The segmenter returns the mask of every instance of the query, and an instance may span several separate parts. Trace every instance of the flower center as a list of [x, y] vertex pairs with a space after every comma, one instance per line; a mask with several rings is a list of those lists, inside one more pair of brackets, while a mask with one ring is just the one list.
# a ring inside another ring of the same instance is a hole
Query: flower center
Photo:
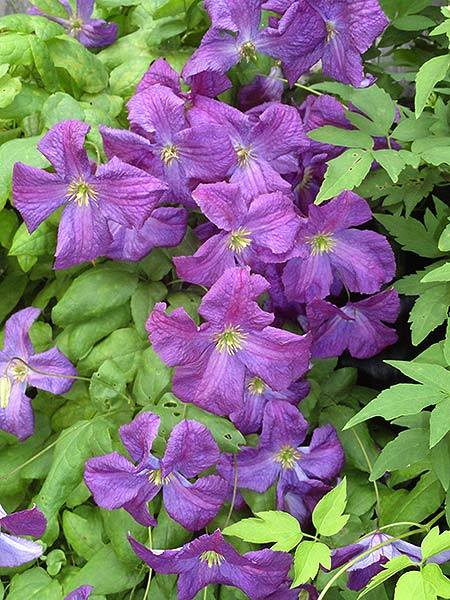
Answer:
[[168, 484], [173, 478], [174, 477], [172, 473], [171, 473], [165, 477], [162, 477], [161, 469], [156, 469], [154, 470], [150, 470], [148, 476], [148, 480], [152, 483], [157, 486], [160, 486]]
[[276, 454], [275, 458], [275, 462], [279, 463], [283, 469], [287, 469], [286, 470], [294, 468], [296, 462], [301, 456], [300, 452], [295, 448], [291, 446], [285, 446]]
[[177, 146], [172, 144], [168, 144], [162, 148], [160, 155], [161, 159], [166, 165], [170, 165], [174, 161], [179, 160], [179, 154]]
[[71, 182], [68, 187], [69, 201], [75, 201], [79, 207], [85, 206], [86, 208], [91, 200], [95, 202], [98, 195], [96, 189], [92, 185], [88, 183], [80, 177], [78, 179]]
[[264, 392], [266, 388], [265, 383], [258, 377], [254, 377], [249, 381], [248, 385], [248, 389], [251, 394], [258, 395], [262, 395]]
[[80, 32], [83, 26], [83, 22], [79, 17], [75, 17], [69, 21], [70, 25], [70, 31], [72, 34], [76, 34]]
[[327, 42], [331, 42], [334, 38], [335, 37], [337, 32], [336, 27], [334, 23], [330, 21], [326, 21], [327, 41]]
[[29, 370], [27, 366], [21, 362], [15, 360], [10, 367], [8, 372], [11, 372], [13, 379], [17, 382], [24, 382], [28, 376]]
[[214, 337], [217, 350], [221, 353], [226, 352], [230, 355], [234, 355], [238, 350], [242, 349], [244, 340], [248, 336], [241, 331], [239, 326], [229, 326], [224, 329], [222, 333], [216, 334]]
[[309, 167], [305, 167], [303, 177], [301, 181], [298, 185], [298, 188], [302, 190], [308, 189], [313, 179], [313, 170]]
[[239, 146], [236, 149], [238, 164], [240, 167], [244, 167], [248, 165], [250, 161], [250, 160], [254, 158], [251, 147], [247, 147]]
[[253, 42], [248, 41], [241, 45], [239, 50], [239, 54], [241, 62], [243, 60], [248, 63], [251, 61], [256, 61], [257, 57], [257, 52], [256, 47]]
[[311, 247], [313, 256], [330, 252], [333, 248], [335, 244], [333, 237], [329, 234], [318, 234], [318, 235], [311, 237], [308, 241]]
[[206, 562], [209, 568], [220, 566], [225, 560], [224, 556], [214, 551], [204, 551], [200, 556], [200, 562]]
[[244, 228], [239, 228], [231, 232], [228, 242], [228, 248], [233, 251], [239, 254], [240, 253], [251, 244], [251, 233]]
[[11, 379], [7, 375], [3, 375], [0, 379], [0, 409], [6, 409], [9, 403], [10, 396], [12, 387]]

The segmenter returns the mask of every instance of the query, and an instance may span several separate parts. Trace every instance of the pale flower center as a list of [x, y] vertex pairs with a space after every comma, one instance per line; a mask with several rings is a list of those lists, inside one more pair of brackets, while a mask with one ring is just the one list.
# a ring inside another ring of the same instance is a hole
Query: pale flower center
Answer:
[[279, 463], [283, 469], [289, 470], [295, 467], [296, 461], [300, 459], [301, 455], [299, 451], [295, 448], [291, 446], [285, 446], [276, 454], [275, 458], [275, 462]]
[[214, 551], [204, 551], [200, 556], [200, 562], [206, 562], [209, 568], [215, 567], [216, 566], [220, 566], [225, 560], [224, 556]]
[[266, 388], [265, 383], [258, 377], [254, 377], [249, 381], [248, 385], [248, 389], [251, 394], [258, 395], [262, 395], [264, 392]]
[[251, 244], [251, 232], [243, 228], [239, 228], [231, 232], [228, 242], [228, 248], [233, 251], [239, 254], [240, 253]]
[[174, 477], [172, 473], [171, 473], [165, 477], [162, 476], [161, 469], [154, 469], [156, 470], [151, 470], [148, 475], [148, 480], [152, 483], [157, 486], [165, 485], [169, 483]]
[[69, 21], [70, 25], [70, 32], [75, 35], [80, 32], [83, 26], [83, 21], [78, 17], [74, 17], [76, 18], [73, 18]]
[[162, 148], [160, 155], [161, 159], [166, 165], [170, 165], [174, 161], [179, 161], [179, 154], [177, 146], [172, 144], [168, 144]]
[[250, 161], [250, 160], [254, 158], [251, 147], [244, 147], [239, 145], [236, 149], [238, 164], [240, 167], [244, 167], [248, 165]]
[[314, 256], [330, 252], [333, 248], [335, 244], [335, 240], [333, 238], [331, 234], [318, 234], [312, 237], [307, 240], [311, 247], [313, 257]]
[[217, 350], [221, 353], [226, 352], [230, 355], [234, 355], [238, 350], [242, 349], [244, 340], [248, 336], [241, 331], [239, 326], [228, 326], [222, 332], [215, 335], [214, 338]]
[[12, 366], [8, 370], [12, 375], [13, 379], [17, 382], [24, 382], [28, 376], [29, 370], [27, 366], [20, 362], [16, 361], [12, 363]]
[[248, 63], [257, 59], [257, 52], [256, 47], [253, 42], [248, 41], [240, 46], [239, 52], [240, 60]]
[[88, 206], [91, 201], [96, 201], [98, 195], [95, 187], [85, 181], [83, 178], [79, 177], [78, 179], [74, 180], [70, 183], [68, 187], [69, 201], [75, 201], [79, 207]]
[[326, 23], [327, 38], [327, 42], [331, 42], [334, 38], [337, 32], [334, 22], [328, 21]]

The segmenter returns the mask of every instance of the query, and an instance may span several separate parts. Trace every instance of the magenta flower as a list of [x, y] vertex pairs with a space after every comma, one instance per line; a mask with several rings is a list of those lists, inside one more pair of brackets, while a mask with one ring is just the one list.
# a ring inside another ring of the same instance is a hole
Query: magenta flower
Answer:
[[142, 171], [115, 158], [106, 164], [98, 167], [95, 173], [84, 148], [85, 138], [90, 128], [87, 124], [77, 121], [64, 121], [53, 127], [39, 143], [38, 148], [54, 167], [56, 172], [52, 173], [20, 163], [14, 164], [13, 181], [14, 204], [21, 214], [31, 233], [57, 209], [64, 206], [59, 227], [56, 254], [55, 268], [67, 268], [85, 261], [90, 261], [106, 254], [112, 241], [108, 223], [112, 221], [130, 227], [140, 227], [156, 206], [166, 188], [166, 184]]
[[[297, 408], [284, 401], [275, 400], [268, 403], [265, 408], [262, 430], [258, 447], [243, 447], [237, 455], [237, 480], [239, 488], [247, 488], [262, 494], [277, 481], [277, 508], [291, 513], [302, 523], [307, 522], [315, 505], [321, 497], [331, 489], [330, 485], [340, 473], [344, 462], [344, 453], [334, 428], [328, 425], [319, 428], [314, 431], [309, 446], [301, 446], [307, 436], [308, 424]], [[234, 460], [229, 456], [224, 456], [218, 466], [218, 471], [230, 484], [234, 479]]]
[[300, 232], [296, 249], [298, 257], [288, 261], [283, 276], [288, 301], [309, 302], [317, 298], [324, 298], [329, 295], [335, 281], [344, 285], [348, 291], [369, 294], [378, 292], [383, 284], [390, 282], [395, 275], [396, 267], [394, 254], [386, 238], [373, 231], [353, 229], [353, 227], [369, 221], [373, 215], [367, 202], [352, 192], [344, 192], [336, 198], [323, 206], [310, 206], [308, 221]]
[[293, 248], [301, 222], [295, 212], [292, 200], [279, 192], [256, 197], [248, 205], [237, 184], [219, 183], [208, 185], [201, 185], [194, 191], [193, 196], [197, 204], [205, 216], [219, 229], [219, 233], [208, 239], [193, 256], [182, 256], [174, 259], [178, 276], [187, 281], [209, 287], [229, 268], [237, 266], [253, 265], [255, 260], [273, 263], [285, 261], [284, 254]]
[[8, 515], [0, 505], [0, 568], [17, 567], [27, 563], [41, 556], [43, 552], [43, 547], [39, 544], [33, 541], [17, 536], [24, 536], [41, 537], [44, 533], [47, 526], [47, 522], [45, 516], [36, 506], [31, 509], [19, 511]]
[[165, 508], [170, 516], [188, 530], [195, 531], [201, 529], [217, 515], [228, 493], [228, 484], [218, 475], [210, 475], [197, 479], [194, 484], [190, 480], [217, 463], [220, 456], [220, 451], [209, 431], [204, 425], [192, 420], [182, 420], [171, 432], [163, 459], [159, 459], [151, 453], [151, 448], [159, 430], [160, 418], [153, 413], [147, 412], [139, 415], [129, 424], [120, 427], [119, 432], [122, 442], [137, 466], [116, 452], [103, 456], [90, 459], [85, 463], [84, 480], [98, 505], [109, 510], [124, 508], [140, 523], [146, 526], [156, 525], [156, 520], [149, 513], [147, 505], [162, 489]]
[[19, 440], [23, 440], [31, 436], [34, 431], [34, 418], [30, 398], [25, 394], [28, 386], [44, 390], [56, 395], [66, 393], [72, 385], [76, 370], [67, 358], [55, 347], [42, 353], [36, 354], [30, 340], [29, 329], [40, 313], [39, 309], [30, 307], [13, 314], [6, 322], [3, 348], [0, 352], [0, 428], [16, 436]]
[[67, 14], [67, 18], [62, 18], [47, 14], [36, 7], [33, 7], [26, 12], [32, 15], [42, 16], [61, 25], [66, 29], [67, 33], [76, 39], [87, 48], [100, 48], [111, 45], [117, 39], [118, 28], [115, 23], [108, 23], [101, 19], [91, 19], [95, 0], [76, 0], [76, 10], [74, 14], [69, 0], [58, 0]]
[[129, 540], [134, 552], [157, 573], [178, 575], [178, 600], [192, 600], [200, 590], [211, 584], [216, 584], [232, 586], [240, 589], [252, 600], [262, 600], [272, 593], [285, 581], [293, 558], [286, 552], [276, 552], [266, 549], [241, 555], [229, 544], [225, 541], [220, 531], [216, 529], [215, 533], [203, 535], [178, 549], [158, 551], [148, 549], [130, 536]]
[[387, 347], [395, 343], [398, 338], [396, 331], [383, 323], [394, 323], [398, 317], [400, 310], [400, 300], [397, 292], [393, 289], [378, 294], [358, 302], [350, 302], [341, 309], [323, 300], [315, 300], [307, 306], [307, 316], [310, 329], [313, 336], [312, 353], [314, 357], [326, 358], [338, 356], [348, 349], [352, 357], [361, 359], [373, 357]]
[[159, 247], [168, 248], [178, 246], [182, 241], [186, 233], [188, 213], [184, 208], [161, 207], [155, 209], [140, 228], [129, 228], [110, 221], [109, 225], [112, 241], [106, 256], [112, 259], [127, 261], [139, 261], [149, 254], [152, 249]]
[[284, 72], [291, 86], [308, 70], [321, 59], [324, 76], [358, 87], [364, 87], [373, 82], [373, 78], [364, 74], [362, 56], [372, 45], [377, 37], [381, 35], [389, 23], [380, 6], [378, 0], [361, 0], [357, 2], [349, 0], [266, 0], [264, 8], [283, 14], [276, 25], [267, 29], [266, 36], [273, 43], [278, 42], [277, 52], [275, 57], [281, 59]]
[[299, 113], [296, 108], [278, 103], [269, 103], [259, 115], [245, 114], [230, 106], [215, 100], [203, 97], [198, 99], [189, 114], [190, 121], [201, 128], [213, 123], [220, 125], [222, 130], [227, 132], [232, 144], [231, 162], [228, 174], [231, 183], [238, 183], [244, 196], [248, 201], [262, 194], [280, 191], [290, 194], [292, 188], [284, 176], [298, 171], [298, 156], [309, 147], [310, 142], [305, 133]]
[[89, 599], [93, 590], [93, 586], [85, 585], [86, 586], [81, 586], [77, 588], [66, 596], [64, 600], [87, 600]]
[[205, 322], [199, 328], [183, 309], [177, 309], [169, 315], [165, 312], [166, 304], [158, 303], [149, 317], [147, 328], [153, 348], [165, 363], [172, 367], [176, 367], [173, 379], [173, 393], [184, 402], [190, 402], [218, 415], [227, 415], [242, 410], [244, 401], [245, 379], [247, 369], [275, 391], [284, 391], [308, 370], [310, 338], [270, 327], [274, 316], [263, 311], [256, 302], [259, 295], [268, 289], [268, 283], [263, 277], [250, 274], [249, 268], [233, 268], [226, 271], [203, 298], [199, 311]]

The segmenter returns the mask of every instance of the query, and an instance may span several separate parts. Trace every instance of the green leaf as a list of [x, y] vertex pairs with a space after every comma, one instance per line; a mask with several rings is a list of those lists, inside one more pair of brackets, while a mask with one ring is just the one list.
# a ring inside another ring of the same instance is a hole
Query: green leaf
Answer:
[[75, 551], [80, 556], [86, 560], [91, 558], [103, 547], [104, 543], [102, 538], [104, 534], [102, 521], [99, 508], [87, 506], [83, 506], [78, 508], [73, 512], [65, 510], [62, 515], [62, 526], [65, 537], [68, 543]]
[[170, 389], [171, 371], [161, 360], [151, 347], [144, 351], [138, 368], [133, 386], [133, 396], [138, 404], [145, 406], [156, 404], [164, 393]]
[[314, 509], [312, 516], [313, 523], [318, 534], [325, 536], [333, 536], [343, 529], [349, 519], [349, 515], [343, 515], [347, 502], [347, 492], [346, 479], [345, 478], [332, 490], [321, 499]]
[[443, 55], [435, 57], [425, 63], [421, 66], [417, 75], [416, 82], [415, 112], [417, 118], [421, 115], [436, 84], [443, 79], [444, 79], [450, 66], [450, 57], [447, 53]]
[[406, 163], [399, 151], [385, 149], [381, 150], [372, 151], [372, 157], [389, 175], [394, 184], [398, 182], [400, 173], [405, 169]]
[[316, 204], [320, 204], [326, 200], [333, 198], [341, 192], [345, 190], [351, 190], [360, 185], [370, 170], [372, 162], [372, 157], [370, 152], [362, 150], [352, 149], [346, 151], [338, 157], [328, 162], [328, 166], [323, 184], [315, 202]]
[[415, 600], [436, 600], [436, 595], [433, 588], [429, 582], [424, 579], [421, 572], [417, 571], [411, 571], [402, 575], [398, 581], [395, 589], [394, 600], [411, 600], [412, 597]]
[[165, 285], [160, 282], [154, 282], [150, 283], [139, 283], [139, 284], [131, 299], [131, 313], [138, 332], [147, 340], [148, 335], [145, 326], [151, 311], [156, 303], [164, 300], [167, 294], [167, 289]]
[[401, 371], [406, 376], [425, 385], [429, 385], [446, 393], [450, 393], [450, 372], [439, 365], [420, 362], [414, 362], [391, 360], [393, 361], [386, 361], [386, 363]]
[[448, 397], [442, 400], [431, 413], [430, 422], [430, 448], [434, 447], [450, 430], [450, 395]]
[[441, 252], [449, 252], [450, 250], [450, 223], [445, 229], [442, 234], [439, 240], [438, 246]]
[[447, 365], [449, 365], [450, 367], [450, 317], [447, 322], [446, 338], [444, 344], [444, 350], [443, 348], [444, 357], [446, 361]]
[[27, 277], [22, 273], [13, 272], [4, 276], [0, 282], [0, 321], [3, 321], [18, 303], [27, 285]]
[[79, 102], [78, 102], [71, 96], [62, 92], [58, 92], [48, 97], [42, 108], [42, 118], [43, 116], [45, 126], [50, 129], [53, 126], [63, 120], [74, 119], [82, 121], [85, 119], [85, 114]]
[[385, 390], [367, 405], [348, 422], [343, 429], [347, 430], [358, 424], [375, 417], [382, 417], [387, 420], [391, 420], [401, 416], [413, 415], [419, 413], [425, 408], [430, 405], [436, 404], [442, 400], [444, 396], [441, 391], [430, 385], [402, 384], [398, 384]]
[[383, 476], [386, 471], [393, 471], [404, 468], [421, 460], [428, 455], [429, 441], [429, 435], [427, 430], [416, 428], [403, 431], [392, 441], [385, 446], [373, 466], [370, 481], [374, 481]]
[[449, 262], [431, 271], [426, 275], [425, 275], [421, 281], [424, 283], [437, 282], [446, 282], [450, 281], [450, 262]]
[[35, 66], [43, 83], [44, 88], [50, 92], [56, 91], [59, 87], [59, 78], [53, 62], [50, 56], [46, 43], [34, 36], [30, 36], [30, 46], [34, 61]]
[[21, 574], [14, 575], [12, 579], [8, 595], [8, 600], [61, 600], [62, 596], [62, 590], [61, 586], [57, 580], [53, 579], [47, 574], [45, 570], [39, 567], [34, 567]]
[[423, 15], [409, 15], [407, 16], [401, 17], [395, 20], [392, 24], [395, 28], [404, 31], [421, 31], [435, 26], [435, 22], [431, 19]]
[[352, 148], [371, 149], [374, 143], [372, 137], [366, 133], [356, 130], [349, 130], [327, 125], [308, 132], [308, 136], [310, 139], [332, 145], [341, 146]]
[[79, 372], [83, 374], [88, 375], [99, 369], [105, 361], [110, 360], [116, 361], [119, 369], [130, 382], [138, 366], [142, 351], [147, 348], [147, 344], [138, 334], [134, 328], [125, 328], [114, 331], [105, 339], [99, 343], [79, 362], [78, 367]]
[[425, 561], [435, 555], [450, 549], [450, 531], [446, 531], [440, 534], [439, 527], [433, 527], [428, 533], [422, 541], [421, 545], [422, 553], [422, 557], [424, 561]]
[[434, 232], [427, 230], [426, 226], [421, 222], [411, 217], [407, 218], [397, 215], [386, 215], [376, 214], [375, 217], [388, 231], [397, 241], [402, 246], [405, 251], [409, 251], [424, 257], [431, 258], [440, 257], [441, 253], [437, 246], [437, 240], [435, 237]]
[[146, 543], [148, 536], [148, 529], [136, 522], [132, 516], [124, 510], [113, 510], [115, 511], [101, 510], [105, 531], [110, 540], [117, 557], [132, 569], [140, 564], [140, 560], [134, 552], [131, 547], [127, 537], [129, 533], [136, 539], [142, 543]]
[[431, 449], [430, 457], [433, 470], [435, 474], [438, 478], [444, 490], [448, 490], [450, 486], [450, 436], [446, 436]]
[[428, 564], [423, 567], [422, 572], [423, 578], [435, 589], [435, 594], [441, 598], [448, 599], [450, 598], [450, 580], [443, 574], [441, 569], [439, 565], [435, 564]]
[[405, 569], [414, 565], [414, 564], [408, 556], [402, 555], [391, 560], [386, 564], [383, 565], [383, 571], [373, 577], [366, 586], [363, 592], [360, 593], [357, 600], [363, 597], [396, 574]]
[[4, 75], [3, 77], [0, 77], [0, 108], [3, 108], [9, 106], [17, 95], [21, 92], [22, 84], [20, 78], [16, 77], [12, 77], [8, 75]]
[[435, 329], [439, 326], [447, 319], [450, 294], [450, 284], [437, 284], [423, 291], [423, 292], [416, 301], [414, 306], [410, 314], [409, 322], [411, 323], [412, 339], [414, 345], [418, 345]]
[[138, 279], [136, 275], [117, 268], [93, 268], [76, 277], [62, 298], [53, 309], [52, 316], [54, 323], [62, 327], [89, 319], [103, 316], [105, 312], [123, 305], [129, 300], [137, 287]]
[[295, 553], [294, 564], [294, 581], [291, 587], [296, 587], [299, 585], [306, 583], [310, 580], [315, 578], [321, 565], [326, 569], [331, 569], [331, 553], [329, 548], [324, 544], [320, 542], [308, 541], [303, 541], [298, 546]]
[[276, 543], [273, 549], [275, 550], [288, 552], [300, 542], [303, 536], [300, 525], [296, 519], [288, 513], [277, 511], [266, 511], [262, 512], [258, 512], [255, 517], [242, 520], [227, 527], [223, 530], [223, 534], [237, 537], [245, 541], [259, 544]]
[[48, 222], [43, 222], [33, 233], [29, 233], [25, 223], [22, 223], [16, 232], [13, 239], [9, 254], [13, 256], [27, 256], [31, 257], [48, 256], [53, 256], [55, 248], [57, 228]]

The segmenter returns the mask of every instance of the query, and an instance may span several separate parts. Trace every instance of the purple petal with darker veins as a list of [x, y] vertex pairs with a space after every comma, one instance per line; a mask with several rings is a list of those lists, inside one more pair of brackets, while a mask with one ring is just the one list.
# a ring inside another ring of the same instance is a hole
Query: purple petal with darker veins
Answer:
[[193, 193], [194, 199], [204, 215], [219, 228], [228, 231], [230, 231], [239, 226], [247, 214], [248, 211], [247, 204], [244, 200], [240, 189], [238, 185], [223, 182], [212, 184], [202, 184], [197, 187]]
[[150, 483], [144, 473], [138, 473], [136, 467], [126, 459], [116, 452], [107, 455], [90, 459], [85, 463], [84, 480], [92, 494], [97, 505], [106, 509], [111, 510], [123, 507], [125, 503], [137, 498], [149, 500], [159, 492], [161, 486], [156, 486]]
[[100, 125], [99, 130], [102, 136], [105, 152], [109, 160], [115, 156], [123, 161], [148, 172], [158, 177], [162, 176], [162, 171], [158, 148], [146, 138], [133, 132], [124, 130], [108, 128]]
[[331, 201], [322, 206], [312, 205], [309, 210], [309, 221], [313, 229], [318, 232], [332, 233], [360, 225], [368, 221], [372, 218], [372, 212], [367, 202], [355, 193], [349, 191], [345, 191]]
[[66, 392], [70, 389], [74, 382], [77, 372], [75, 368], [65, 355], [60, 352], [56, 347], [42, 353], [33, 355], [29, 360], [30, 368], [36, 370], [30, 372], [27, 379], [28, 384], [39, 389], [47, 391], [56, 394], [62, 394]]
[[170, 89], [160, 85], [156, 85], [139, 93], [132, 97], [128, 104], [130, 122], [142, 128], [148, 133], [155, 133], [158, 140], [163, 145], [171, 143], [174, 135], [178, 132], [187, 127], [184, 105], [184, 100], [175, 95]]
[[188, 478], [193, 478], [213, 465], [218, 461], [220, 454], [219, 449], [213, 437], [207, 427], [196, 421], [190, 420], [184, 420], [177, 424], [173, 429], [170, 435], [162, 463], [162, 475], [164, 476], [173, 471], [178, 471]]
[[[276, 480], [281, 471], [280, 464], [275, 461], [274, 450], [263, 448], [255, 448], [243, 447], [237, 456], [238, 482], [238, 487], [252, 490], [261, 493], [266, 492]], [[217, 466], [217, 472], [232, 486], [236, 475], [235, 474], [234, 462], [232, 457], [227, 455], [222, 457]]]
[[288, 195], [291, 191], [291, 185], [266, 161], [261, 158], [249, 160], [248, 164], [236, 167], [230, 179], [231, 182], [239, 185], [245, 198], [249, 201], [260, 195], [275, 192], [282, 192]]
[[27, 535], [35, 537], [41, 537], [45, 532], [47, 525], [47, 521], [43, 513], [35, 506], [32, 509], [24, 510], [7, 515], [1, 516], [2, 510], [0, 506], [0, 528], [14, 535]]
[[139, 462], [147, 458], [150, 453], [153, 443], [157, 436], [160, 425], [160, 417], [150, 412], [144, 412], [135, 417], [129, 424], [122, 425], [119, 429], [119, 434], [123, 444], [127, 450], [132, 459]]
[[199, 48], [193, 54], [183, 69], [182, 75], [184, 79], [188, 79], [193, 76], [206, 71], [216, 72], [223, 75], [240, 60], [238, 43], [233, 35], [222, 30], [212, 28], [207, 32], [203, 38]]
[[335, 429], [330, 425], [325, 425], [314, 430], [310, 445], [299, 449], [301, 456], [298, 462], [298, 467], [307, 474], [310, 478], [319, 479], [325, 481], [332, 481], [338, 476], [344, 464], [345, 458], [344, 452]]
[[261, 10], [262, 0], [248, 0], [244, 5], [238, 0], [205, 0], [204, 4], [212, 22], [212, 27], [220, 29], [224, 29], [235, 32], [240, 32], [243, 37], [250, 37], [258, 30], [261, 19]]
[[393, 323], [398, 319], [400, 308], [400, 299], [398, 293], [395, 289], [391, 289], [372, 296], [368, 298], [352, 304], [358, 311], [363, 313], [368, 318], [381, 320], [389, 323]]
[[333, 276], [329, 256], [326, 254], [311, 254], [308, 258], [302, 259], [298, 258], [294, 258], [288, 261], [283, 273], [283, 283], [285, 287], [286, 297], [290, 303], [294, 301], [302, 303], [310, 302], [317, 298], [324, 298], [330, 293], [330, 289], [333, 282]]
[[281, 479], [277, 491], [277, 509], [285, 511], [296, 517], [299, 522], [303, 525], [309, 525], [311, 520], [311, 515], [316, 505], [324, 495], [331, 491], [332, 487], [318, 480], [308, 480], [295, 483], [286, 482]]
[[140, 227], [156, 207], [163, 193], [167, 188], [167, 184], [143, 171], [125, 163], [115, 157], [106, 164], [98, 167], [93, 184], [98, 195], [98, 206], [105, 217], [129, 227]]
[[86, 261], [91, 261], [106, 254], [111, 242], [111, 237], [107, 222], [97, 205], [91, 202], [89, 206], [79, 206], [72, 202], [66, 206], [62, 214], [58, 234], [58, 238], [55, 256], [55, 269], [64, 269]]
[[212, 475], [198, 479], [195, 483], [191, 483], [176, 473], [173, 479], [163, 487], [164, 504], [169, 516], [189, 531], [197, 531], [204, 528], [210, 521], [216, 517], [228, 493], [228, 484], [220, 476]]
[[234, 152], [228, 136], [220, 127], [211, 125], [205, 128], [194, 127], [180, 131], [174, 138], [174, 143], [177, 147], [179, 151], [180, 159], [187, 177], [191, 179], [197, 179], [203, 182], [215, 182], [225, 178], [229, 171], [234, 161]]
[[4, 330], [4, 339], [3, 352], [12, 355], [8, 358], [18, 357], [27, 360], [34, 352], [29, 335], [29, 329], [39, 316], [41, 312], [40, 308], [29, 307], [16, 312], [11, 315], [6, 322]]
[[87, 600], [94, 589], [93, 586], [87, 585], [85, 586], [81, 586], [77, 588], [67, 595], [64, 600]]
[[90, 129], [89, 125], [80, 121], [72, 120], [65, 120], [52, 127], [38, 144], [38, 149], [49, 161], [52, 164], [60, 178], [68, 182], [73, 179], [77, 179], [80, 177], [88, 177], [91, 172], [91, 166], [86, 152], [84, 148], [85, 138]]
[[26, 383], [13, 383], [8, 397], [4, 399], [2, 404], [6, 404], [5, 408], [0, 408], [0, 429], [9, 433], [15, 436], [21, 441], [25, 440], [33, 434], [34, 430], [34, 417], [30, 399], [25, 394]]
[[244, 349], [240, 352], [239, 356], [249, 370], [257, 375], [274, 390], [280, 391], [288, 388], [291, 383], [304, 375], [309, 368], [310, 362], [310, 348], [312, 340], [310, 335], [301, 336], [272, 327], [266, 327], [263, 331], [249, 333], [246, 339]]
[[260, 75], [256, 76], [252, 83], [241, 87], [238, 93], [239, 106], [242, 110], [246, 111], [267, 102], [281, 102], [284, 90], [284, 85], [281, 71], [279, 67], [272, 67], [268, 76]]
[[311, 350], [314, 357], [328, 358], [341, 355], [349, 345], [350, 341], [351, 331], [354, 330], [354, 321], [340, 309], [329, 303], [323, 300], [315, 300], [306, 306], [309, 327], [311, 328], [313, 339]]
[[282, 448], [288, 446], [295, 448], [303, 442], [306, 436], [308, 429], [308, 424], [302, 415], [295, 406], [288, 404], [283, 401], [275, 400], [267, 403], [264, 414], [262, 433], [260, 439], [261, 448], [265, 448], [270, 449], [274, 454]]
[[95, 0], [76, 0], [76, 13], [81, 19], [81, 20], [85, 21], [89, 20], [93, 12]]
[[83, 24], [83, 25], [77, 36], [78, 41], [87, 48], [102, 48], [111, 45], [116, 41], [118, 34], [118, 27], [116, 23], [107, 23], [105, 20], [95, 19]]
[[388, 560], [381, 558], [380, 560], [371, 564], [364, 568], [352, 570], [349, 574], [347, 582], [347, 586], [350, 590], [355, 591], [359, 591], [366, 587], [366, 586], [373, 577], [383, 571], [383, 566]]
[[142, 544], [136, 540], [130, 535], [128, 535], [128, 540], [135, 554], [158, 573], [169, 574], [175, 574], [179, 572], [179, 561], [177, 560], [183, 549], [169, 550], [152, 550], [147, 548]]
[[158, 524], [156, 518], [150, 514], [148, 507], [148, 503], [155, 495], [149, 487], [146, 494], [139, 495], [135, 498], [129, 501], [124, 503], [122, 508], [128, 512], [136, 521], [145, 527], [154, 527]]
[[14, 205], [20, 213], [26, 224], [29, 232], [31, 233], [58, 208], [67, 201], [68, 184], [61, 180], [56, 174], [47, 172], [21, 163], [15, 163], [13, 170], [13, 178], [12, 185]]
[[0, 567], [17, 567], [27, 563], [41, 556], [43, 552], [43, 546], [35, 542], [3, 533], [0, 533]]
[[137, 94], [156, 85], [161, 85], [170, 88], [174, 93], [178, 95], [181, 93], [180, 79], [179, 73], [173, 69], [169, 63], [163, 58], [156, 59], [147, 71], [143, 76], [136, 89]]
[[185, 281], [209, 287], [215, 283], [227, 269], [231, 268], [236, 266], [235, 257], [233, 251], [228, 248], [228, 234], [220, 233], [207, 240], [197, 251], [193, 256], [174, 257], [174, 264], [175, 264], [178, 277]]
[[232, 86], [231, 82], [226, 75], [215, 72], [204, 71], [192, 76], [188, 78], [191, 89], [192, 96], [204, 95], [211, 98], [220, 95]]
[[364, 539], [360, 542], [362, 543], [358, 543], [342, 547], [332, 551], [331, 560], [331, 569], [333, 570], [342, 566], [354, 558], [368, 549], [368, 544], [364, 543]]

